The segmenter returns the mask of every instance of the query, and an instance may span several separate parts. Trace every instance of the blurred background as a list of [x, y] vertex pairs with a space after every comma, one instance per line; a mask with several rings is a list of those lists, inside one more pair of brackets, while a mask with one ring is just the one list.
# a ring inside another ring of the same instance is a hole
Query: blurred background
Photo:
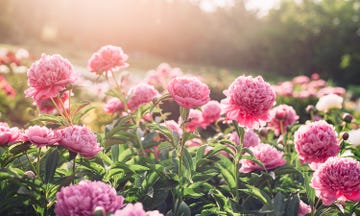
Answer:
[[305, 74], [319, 73], [322, 78], [329, 79], [341, 86], [360, 84], [360, 0], [190, 0], [31, 0], [0, 0], [0, 43], [18, 45], [38, 54], [42, 52], [59, 52], [71, 60], [86, 67], [86, 63], [91, 54], [103, 45], [110, 44], [121, 46], [130, 56], [130, 62], [152, 69], [162, 62], [176, 62], [180, 64], [201, 65], [238, 71], [248, 71], [268, 77], [287, 77]]

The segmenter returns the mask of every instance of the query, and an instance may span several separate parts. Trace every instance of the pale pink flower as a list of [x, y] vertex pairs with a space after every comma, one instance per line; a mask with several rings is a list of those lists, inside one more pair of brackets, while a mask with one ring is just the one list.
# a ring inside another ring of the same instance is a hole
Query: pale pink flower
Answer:
[[97, 207], [103, 208], [106, 213], [112, 213], [123, 206], [123, 202], [124, 198], [117, 195], [116, 190], [109, 185], [99, 181], [92, 181], [82, 180], [79, 184], [75, 185], [71, 185], [66, 187], [62, 187], [60, 191], [56, 195], [55, 214], [58, 216], [80, 215], [85, 216], [93, 216], [94, 211]]
[[360, 165], [358, 161], [354, 159], [350, 158], [330, 157], [327, 161], [320, 165], [313, 175], [310, 186], [315, 189], [316, 195], [318, 197], [321, 199], [324, 205], [330, 205], [337, 200], [342, 201], [348, 201], [360, 202]]
[[112, 114], [118, 112], [122, 112], [124, 110], [124, 106], [118, 98], [112, 98], [108, 100], [104, 106], [104, 111], [107, 113]]
[[315, 73], [311, 74], [311, 79], [314, 80], [319, 80], [320, 79], [320, 75], [318, 73]]
[[310, 81], [309, 77], [308, 77], [304, 75], [302, 75], [294, 77], [292, 81], [293, 81], [294, 84], [304, 84], [309, 82]]
[[151, 211], [145, 212], [145, 209], [144, 211], [142, 203], [138, 203], [132, 204], [130, 203], [125, 205], [125, 207], [121, 209], [116, 211], [112, 216], [164, 216], [159, 211], [155, 210], [156, 211]]
[[[188, 118], [185, 123], [185, 130], [188, 132], [193, 132], [198, 128], [204, 128], [205, 126], [202, 113], [200, 110], [192, 109], [191, 108], [189, 114]], [[180, 119], [180, 123], [182, 120], [183, 119]]]
[[300, 199], [298, 211], [298, 216], [304, 216], [309, 213], [311, 212], [311, 207], [305, 203], [301, 200]]
[[319, 99], [319, 100], [316, 105], [316, 109], [323, 112], [327, 112], [331, 109], [342, 109], [343, 99], [342, 97], [335, 94], [327, 94], [329, 95], [321, 96]]
[[56, 144], [60, 139], [61, 138], [59, 133], [56, 133], [52, 130], [44, 126], [43, 126], [33, 125], [35, 126], [30, 126], [26, 131], [25, 129], [25, 134], [26, 140], [39, 147], [47, 146]]
[[182, 137], [183, 132], [179, 124], [173, 120], [167, 120], [169, 121], [165, 121], [162, 125], [166, 126], [168, 128], [172, 131], [177, 133], [179, 137]]
[[[267, 170], [273, 169], [281, 166], [285, 164], [287, 162], [286, 161], [283, 157], [283, 152], [279, 151], [274, 147], [268, 144], [263, 144], [261, 143], [257, 145], [248, 148], [250, 149], [253, 154], [255, 158], [261, 162]], [[244, 173], [248, 173], [257, 170], [264, 170], [262, 169], [264, 168], [257, 164], [253, 161], [248, 159], [241, 159], [240, 162], [242, 165], [240, 169], [240, 172]]]
[[[251, 129], [246, 129], [245, 131], [243, 143], [243, 147], [249, 147], [258, 145], [260, 143], [260, 139], [258, 135]], [[235, 131], [230, 134], [229, 140], [233, 141], [235, 144], [239, 145], [240, 141], [239, 137], [236, 131]]]
[[206, 104], [210, 99], [210, 91], [207, 85], [203, 83], [198, 79], [193, 77], [178, 77], [171, 80], [168, 85], [168, 91], [174, 100], [181, 106], [187, 108], [195, 108]]
[[49, 55], [43, 54], [39, 60], [32, 64], [27, 74], [28, 76], [28, 82], [29, 88], [25, 91], [26, 97], [31, 97], [35, 100], [39, 100], [47, 98], [54, 98], [64, 91], [65, 91], [67, 86], [72, 84], [75, 80], [75, 76], [73, 70], [73, 68], [70, 62], [59, 55]]
[[321, 121], [313, 122], [302, 126], [295, 132], [294, 136], [294, 140], [295, 148], [298, 154], [299, 158], [302, 163], [310, 163], [310, 167], [314, 169], [318, 166], [318, 163], [322, 163], [328, 159], [329, 157], [337, 155], [340, 150], [339, 141], [338, 143], [336, 131], [333, 126], [322, 120]]
[[22, 141], [23, 137], [21, 131], [16, 127], [14, 127], [10, 128], [7, 123], [3, 122], [0, 122], [0, 146], [3, 145], [12, 144], [18, 142], [18, 141]]
[[263, 80], [260, 76], [253, 78], [250, 76], [240, 76], [230, 85], [229, 89], [224, 91], [224, 94], [228, 97], [221, 101], [225, 113], [228, 120], [236, 120], [241, 126], [245, 126], [250, 128], [259, 126], [264, 124], [269, 118], [269, 112], [275, 101], [275, 94], [268, 83]]
[[203, 145], [203, 141], [201, 139], [197, 138], [192, 138], [194, 139], [191, 139], [187, 141], [186, 142], [185, 144], [186, 146], [191, 148], [192, 147], [199, 147]]
[[158, 89], [162, 90], [166, 89], [166, 87], [169, 81], [174, 78], [183, 75], [183, 72], [178, 68], [172, 68], [169, 64], [165, 63], [161, 63], [157, 68], [156, 70], [152, 70], [148, 71], [145, 79], [148, 84], [152, 85]]
[[131, 88], [128, 92], [128, 100], [127, 104], [129, 109], [132, 110], [133, 110], [137, 109], [140, 105], [145, 104], [150, 102], [156, 97], [159, 95], [158, 91], [152, 86], [147, 84], [141, 83]]
[[204, 122], [207, 125], [211, 123], [216, 122], [221, 116], [222, 108], [219, 102], [214, 100], [210, 101], [202, 107], [202, 114]]
[[63, 129], [61, 130], [62, 136], [61, 140], [58, 142], [66, 148], [73, 152], [78, 153], [83, 156], [89, 158], [95, 157], [98, 152], [102, 150], [102, 147], [99, 146], [96, 135], [87, 128], [83, 126], [74, 125]]
[[[67, 110], [69, 109], [69, 93], [67, 92], [65, 92], [63, 93], [57, 97], [53, 98], [43, 98], [36, 100], [34, 98], [34, 101], [35, 105], [39, 108], [40, 112], [49, 114], [53, 114], [57, 111], [56, 107], [62, 112], [64, 111], [64, 107], [66, 111]], [[56, 105], [54, 105], [53, 101], [54, 101]]]
[[283, 104], [273, 108], [270, 112], [270, 116], [271, 116], [269, 123], [269, 127], [273, 128], [276, 136], [278, 136], [281, 132], [282, 134], [281, 127], [282, 127], [283, 132], [286, 132], [288, 127], [294, 124], [299, 118], [299, 117], [293, 107]]
[[319, 98], [325, 95], [334, 94], [338, 95], [339, 96], [344, 96], [346, 92], [346, 90], [344, 88], [340, 87], [333, 87], [329, 86], [324, 88], [323, 88], [318, 91], [317, 93], [317, 97], [319, 97]]
[[289, 81], [287, 81], [285, 82], [279, 83], [278, 85], [274, 86], [273, 85], [274, 90], [276, 93], [276, 95], [283, 96], [287, 96], [289, 97], [293, 95], [294, 87], [293, 83]]
[[128, 57], [123, 51], [120, 47], [118, 47], [110, 45], [106, 45], [106, 46], [101, 47], [97, 52], [93, 53], [88, 62], [88, 66], [91, 72], [92, 72], [96, 73], [100, 75], [104, 73], [106, 74], [106, 73], [110, 71], [128, 67], [127, 61]]

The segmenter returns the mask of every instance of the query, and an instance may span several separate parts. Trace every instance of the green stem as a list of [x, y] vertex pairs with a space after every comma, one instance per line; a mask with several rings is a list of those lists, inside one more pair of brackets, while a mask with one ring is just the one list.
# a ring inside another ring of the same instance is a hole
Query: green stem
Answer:
[[243, 127], [239, 127], [238, 123], [237, 121], [233, 121], [233, 124], [239, 137], [239, 144], [236, 148], [236, 154], [234, 160], [234, 167], [235, 185], [235, 201], [238, 203], [240, 199], [239, 194], [238, 188], [239, 186], [239, 177], [240, 161], [242, 157], [243, 140], [244, 140], [245, 131]]
[[39, 177], [40, 176], [40, 172], [41, 166], [40, 168], [41, 153], [41, 148], [40, 146], [38, 150], [37, 161], [36, 173]]
[[74, 159], [73, 157], [72, 171], [73, 176], [72, 183], [74, 184], [75, 179], [76, 175], [76, 156], [78, 155], [75, 155]]
[[34, 172], [37, 172], [35, 166], [34, 168], [33, 161], [32, 163], [29, 157], [27, 151], [25, 155], [31, 167]]

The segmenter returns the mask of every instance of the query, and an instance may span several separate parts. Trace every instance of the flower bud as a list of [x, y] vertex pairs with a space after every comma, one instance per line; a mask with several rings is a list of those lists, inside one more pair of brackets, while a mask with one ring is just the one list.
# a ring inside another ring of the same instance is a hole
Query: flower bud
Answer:
[[24, 175], [30, 179], [34, 179], [36, 176], [34, 172], [30, 170], [25, 172], [24, 171]]
[[347, 123], [351, 123], [352, 119], [353, 119], [352, 115], [348, 113], [344, 113], [342, 117], [343, 121]]
[[348, 140], [349, 136], [349, 133], [346, 132], [342, 134], [342, 139], [344, 140]]
[[268, 133], [268, 129], [266, 128], [261, 128], [259, 132], [259, 135], [262, 137], [266, 137]]
[[94, 209], [93, 216], [106, 216], [106, 214], [105, 210], [102, 206], [98, 206]]
[[282, 120], [285, 120], [287, 117], [287, 112], [286, 111], [284, 112], [278, 111], [277, 113], [276, 111], [275, 118], [280, 121]]
[[306, 108], [306, 112], [308, 113], [312, 113], [315, 109], [313, 105], [308, 105]]

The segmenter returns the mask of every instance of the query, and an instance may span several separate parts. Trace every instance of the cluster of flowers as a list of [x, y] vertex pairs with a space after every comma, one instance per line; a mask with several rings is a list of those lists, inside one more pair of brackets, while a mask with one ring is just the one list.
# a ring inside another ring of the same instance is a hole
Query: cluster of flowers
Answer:
[[[139, 84], [129, 89], [124, 98], [111, 98], [105, 106], [105, 111], [109, 113], [119, 112], [124, 115], [137, 109], [140, 105], [149, 103], [161, 95], [153, 84], [159, 84], [161, 89], [166, 87], [168, 93], [179, 106], [189, 110], [188, 119], [181, 119], [177, 122], [173, 121], [167, 121], [162, 124], [181, 136], [183, 132], [180, 125], [184, 125], [185, 132], [192, 132], [199, 128], [204, 128], [219, 121], [226, 123], [236, 122], [239, 126], [246, 128], [243, 144], [235, 131], [227, 137], [234, 143], [250, 150], [255, 158], [263, 164], [262, 166], [250, 159], [241, 159], [239, 172], [248, 173], [258, 170], [270, 170], [283, 165], [287, 162], [283, 157], [284, 153], [279, 146], [262, 143], [254, 130], [260, 129], [267, 124], [274, 132], [276, 136], [284, 135], [289, 127], [295, 124], [299, 117], [291, 106], [283, 104], [274, 107], [276, 96], [275, 92], [281, 95], [300, 97], [316, 96], [310, 91], [319, 92], [325, 96], [328, 92], [344, 95], [339, 89], [324, 90], [327, 83], [314, 74], [311, 81], [306, 76], [297, 77], [291, 82], [286, 82], [274, 89], [260, 77], [240, 76], [223, 93], [227, 97], [220, 102], [210, 100], [210, 91], [208, 86], [196, 78], [192, 77], [181, 76], [180, 70], [171, 68], [167, 65], [161, 65], [158, 69], [150, 74], [146, 83]], [[302, 125], [294, 134], [294, 141], [295, 149], [301, 162], [306, 163], [315, 171], [310, 184], [316, 190], [316, 194], [326, 206], [336, 201], [360, 201], [360, 163], [354, 159], [339, 157], [340, 145], [337, 134], [333, 126], [325, 121], [321, 120]], [[32, 64], [28, 72], [28, 81], [29, 89], [25, 91], [26, 96], [32, 98], [41, 111], [47, 113], [57, 112], [68, 118], [70, 114], [70, 105], [71, 87], [76, 80], [76, 76], [69, 61], [58, 55], [51, 56], [43, 54], [39, 60]], [[57, 215], [71, 215], [75, 214], [92, 215], [96, 210], [117, 215], [161, 215], [158, 211], [148, 212], [144, 211], [141, 204], [129, 204], [124, 207], [123, 197], [116, 195], [116, 190], [101, 182], [82, 181], [78, 184], [64, 187], [58, 192], [55, 210]], [[38, 126], [31, 126], [23, 132], [17, 128], [11, 128], [5, 123], [0, 123], [0, 145], [11, 144], [18, 141], [29, 142], [39, 147], [53, 145], [61, 145], [73, 152], [89, 158], [95, 157], [98, 152], [102, 151], [94, 133], [84, 126], [72, 125], [70, 117], [69, 126], [55, 130]], [[107, 76], [117, 70], [129, 66], [126, 62], [128, 57], [119, 47], [111, 46], [104, 46], [89, 59], [89, 70], [99, 75]], [[298, 95], [293, 95], [294, 85], [299, 85], [307, 89], [306, 94], [302, 92]], [[301, 201], [300, 210], [306, 213], [310, 211], [309, 207]], [[319, 101], [319, 109], [325, 106]], [[339, 108], [337, 105], [329, 108]]]
[[11, 97], [14, 97], [16, 95], [16, 91], [14, 89], [6, 80], [1, 74], [0, 77], [0, 90], [4, 92], [6, 96], [7, 95]]

